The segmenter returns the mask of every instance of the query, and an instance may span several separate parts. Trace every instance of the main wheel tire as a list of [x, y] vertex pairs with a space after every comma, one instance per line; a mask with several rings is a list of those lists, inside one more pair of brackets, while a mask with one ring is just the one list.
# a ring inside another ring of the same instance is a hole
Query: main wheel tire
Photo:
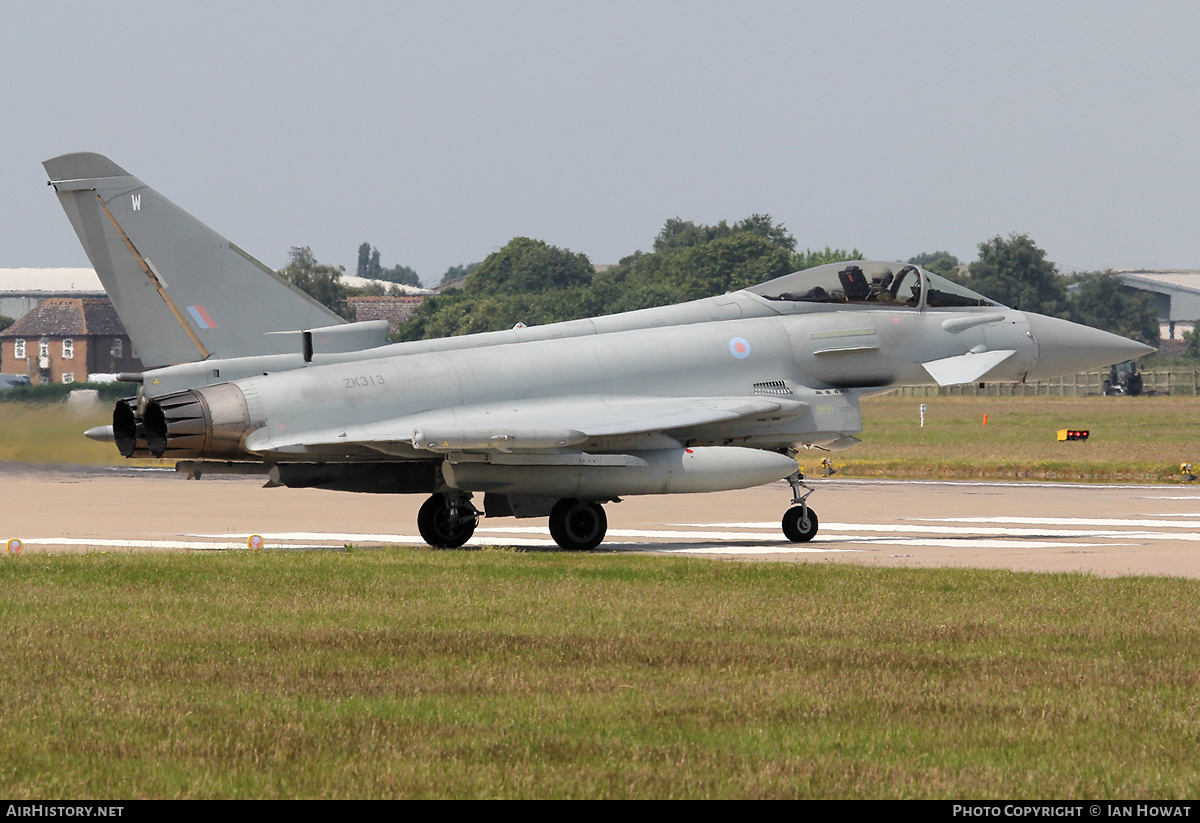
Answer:
[[813, 509], [802, 506], [794, 506], [787, 511], [782, 520], [782, 528], [787, 539], [793, 542], [809, 542], [818, 532], [818, 519]]
[[451, 509], [450, 502], [446, 495], [436, 494], [431, 497], [422, 505], [417, 518], [418, 529], [423, 539], [431, 546], [438, 548], [449, 548], [453, 549], [462, 547], [472, 536], [477, 524], [477, 519], [472, 516], [464, 518], [460, 515], [457, 519], [451, 517]]
[[561, 499], [554, 505], [549, 518], [549, 529], [554, 540], [562, 549], [570, 551], [588, 551], [594, 549], [603, 541], [607, 527], [607, 517], [601, 505], [572, 499]]

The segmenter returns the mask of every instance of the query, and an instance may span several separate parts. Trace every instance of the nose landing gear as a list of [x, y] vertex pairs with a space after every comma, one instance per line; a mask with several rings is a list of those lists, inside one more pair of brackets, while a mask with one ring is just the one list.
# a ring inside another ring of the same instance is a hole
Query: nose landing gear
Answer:
[[[782, 520], [782, 529], [786, 538], [793, 542], [808, 542], [818, 533], [818, 519], [816, 513], [807, 504], [807, 497], [815, 490], [803, 483], [804, 475], [798, 471], [786, 478], [793, 492], [793, 507], [786, 512]], [[801, 488], [806, 489], [806, 493], [801, 493]]]

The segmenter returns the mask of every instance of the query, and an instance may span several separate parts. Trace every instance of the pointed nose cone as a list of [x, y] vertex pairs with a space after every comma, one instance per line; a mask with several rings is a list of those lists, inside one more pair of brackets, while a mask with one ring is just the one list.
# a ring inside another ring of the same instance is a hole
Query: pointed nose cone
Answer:
[[113, 428], [110, 424], [106, 426], [99, 426], [91, 428], [84, 432], [84, 436], [90, 439], [100, 442], [114, 442], [115, 438]]
[[1115, 363], [1136, 358], [1157, 351], [1153, 347], [1110, 333], [1064, 320], [1032, 313], [1024, 313], [1038, 347], [1037, 363], [1028, 375], [1028, 380], [1043, 379], [1071, 374], [1090, 369], [1103, 368]]

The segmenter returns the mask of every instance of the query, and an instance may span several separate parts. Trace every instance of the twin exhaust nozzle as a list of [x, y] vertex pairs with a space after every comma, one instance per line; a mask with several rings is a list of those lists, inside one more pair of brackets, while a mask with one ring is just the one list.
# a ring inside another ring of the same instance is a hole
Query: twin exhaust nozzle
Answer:
[[171, 432], [166, 412], [158, 401], [151, 401], [146, 404], [143, 414], [138, 415], [135, 398], [119, 400], [114, 409], [112, 430], [114, 441], [120, 453], [126, 457], [151, 457], [160, 458], [165, 455], [171, 438]]
[[195, 457], [247, 457], [240, 444], [251, 428], [246, 403], [240, 390], [231, 383], [216, 386], [170, 394], [141, 403], [135, 398], [122, 399], [114, 408], [112, 429], [113, 439], [120, 453], [126, 457], [184, 458]]

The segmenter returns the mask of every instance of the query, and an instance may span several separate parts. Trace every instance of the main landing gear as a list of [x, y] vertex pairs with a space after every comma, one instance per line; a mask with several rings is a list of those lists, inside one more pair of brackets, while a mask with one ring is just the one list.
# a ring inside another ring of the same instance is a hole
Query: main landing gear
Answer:
[[[798, 471], [787, 478], [793, 492], [793, 507], [786, 512], [782, 520], [782, 529], [786, 538], [793, 542], [808, 542], [815, 536], [818, 530], [818, 518], [814, 511], [807, 506], [807, 497], [813, 492], [812, 488], [803, 483], [804, 475]], [[804, 494], [800, 492], [801, 488], [808, 490]]]
[[559, 546], [568, 551], [589, 551], [596, 548], [603, 540], [607, 527], [607, 519], [604, 510], [598, 503], [586, 502], [573, 499], [562, 499], [557, 502], [550, 513], [549, 528], [552, 537]]
[[[471, 539], [482, 513], [471, 504], [469, 495], [451, 492], [434, 494], [422, 506], [418, 513], [417, 524], [422, 538], [430, 545], [437, 548], [460, 548]], [[589, 551], [596, 548], [603, 540], [607, 529], [607, 518], [601, 504], [573, 499], [560, 499], [552, 508], [549, 515], [549, 529], [554, 540], [563, 549], [569, 551]]]
[[[461, 548], [472, 537], [482, 513], [472, 505], [468, 494], [450, 492], [434, 494], [423, 504], [418, 514], [418, 528], [422, 537], [429, 545], [439, 548]], [[607, 532], [607, 516], [599, 503], [569, 498], [557, 500], [549, 514], [549, 530], [557, 545], [566, 551], [591, 551], [601, 544]], [[806, 503], [813, 490], [803, 482], [804, 476], [798, 471], [787, 478], [793, 492], [793, 505], [782, 517], [782, 531], [789, 541], [799, 543], [811, 541], [819, 531], [818, 515]]]
[[438, 548], [460, 548], [471, 538], [476, 528], [481, 513], [470, 503], [469, 496], [460, 494], [447, 493], [432, 495], [422, 506], [418, 513], [417, 524], [422, 538], [431, 546]]

